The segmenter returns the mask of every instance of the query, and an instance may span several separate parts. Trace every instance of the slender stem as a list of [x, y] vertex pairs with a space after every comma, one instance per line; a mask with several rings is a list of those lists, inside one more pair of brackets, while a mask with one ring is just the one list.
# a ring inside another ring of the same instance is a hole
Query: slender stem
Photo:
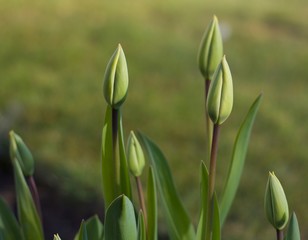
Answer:
[[218, 124], [214, 124], [213, 129], [212, 145], [211, 150], [210, 162], [209, 177], [208, 195], [207, 222], [206, 220], [207, 228], [207, 238], [205, 239], [211, 239], [213, 227], [214, 204], [215, 183], [216, 173], [216, 162], [217, 158], [218, 142], [220, 127]]
[[117, 150], [118, 148], [118, 126], [119, 110], [112, 108], [112, 132], [113, 150], [113, 161], [114, 165], [115, 183], [115, 190], [116, 194], [119, 194], [120, 182], [120, 164]]
[[28, 178], [27, 176], [27, 182], [33, 198], [34, 202], [40, 218], [42, 222], [42, 214], [40, 200], [36, 184], [33, 176], [29, 176]]
[[283, 237], [283, 231], [278, 229], [276, 229], [276, 232], [277, 240], [283, 240], [284, 235]]
[[141, 177], [135, 177], [137, 186], [138, 196], [141, 208], [141, 210], [143, 211], [144, 219], [146, 228], [147, 230], [147, 213], [145, 204], [143, 191], [142, 184], [140, 178]]

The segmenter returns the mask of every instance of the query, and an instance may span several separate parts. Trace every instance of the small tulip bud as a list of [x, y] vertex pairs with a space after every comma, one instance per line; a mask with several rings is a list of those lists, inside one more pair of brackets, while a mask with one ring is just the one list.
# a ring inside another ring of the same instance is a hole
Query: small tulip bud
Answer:
[[131, 130], [128, 140], [127, 156], [129, 168], [132, 174], [136, 177], [140, 176], [141, 175], [145, 165], [145, 159], [142, 148], [138, 140], [133, 132]]
[[266, 214], [268, 221], [272, 224], [275, 229], [282, 230], [286, 225], [288, 221], [289, 217], [289, 212], [287, 200], [283, 189], [280, 182], [276, 176], [275, 175], [275, 174], [270, 172], [266, 188], [264, 205]]
[[207, 110], [210, 118], [214, 124], [221, 124], [227, 119], [230, 114], [232, 110], [233, 104], [233, 86], [231, 73], [227, 61], [224, 55], [221, 62], [218, 66], [213, 76], [213, 79], [210, 86], [209, 91], [207, 102]]
[[212, 76], [221, 60], [221, 59], [223, 55], [223, 43], [221, 33], [219, 27], [218, 20], [216, 16], [214, 16], [213, 19], [209, 25], [204, 35], [199, 48], [198, 59], [199, 68], [204, 78], [211, 80]]
[[129, 78], [128, 80], [128, 73], [126, 59], [122, 48], [119, 43], [118, 47], [110, 59], [105, 72], [103, 86], [103, 90], [104, 96], [107, 102], [112, 108], [117, 109], [120, 107], [125, 100], [127, 94]]
[[29, 149], [24, 142], [21, 137], [12, 131], [11, 130], [9, 134], [10, 138], [10, 155], [13, 162], [16, 159], [18, 161], [25, 176], [31, 176], [33, 175], [35, 166], [33, 157]]
[[61, 240], [60, 236], [57, 234], [55, 235], [54, 236], [54, 240]]

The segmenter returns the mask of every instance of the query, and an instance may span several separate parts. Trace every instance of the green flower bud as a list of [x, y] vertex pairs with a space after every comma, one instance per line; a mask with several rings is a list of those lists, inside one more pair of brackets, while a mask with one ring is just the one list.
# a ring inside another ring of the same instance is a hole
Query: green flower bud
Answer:
[[103, 90], [104, 96], [107, 102], [112, 108], [117, 109], [120, 107], [125, 100], [127, 93], [129, 80], [128, 77], [128, 73], [126, 59], [122, 48], [119, 43], [118, 47], [110, 59], [105, 72], [103, 86]]
[[33, 175], [35, 166], [33, 157], [29, 149], [24, 142], [21, 137], [12, 131], [11, 130], [9, 134], [10, 140], [10, 156], [13, 162], [16, 159], [18, 161], [25, 176], [31, 176]]
[[129, 136], [128, 141], [127, 156], [129, 168], [132, 174], [136, 177], [140, 176], [141, 175], [145, 165], [145, 159], [142, 148], [138, 140], [133, 132], [134, 131], [131, 131]]
[[199, 48], [198, 56], [198, 60], [199, 68], [204, 78], [212, 80], [212, 76], [221, 60], [221, 59], [223, 55], [223, 43], [221, 33], [220, 31], [217, 17], [214, 15], [212, 20], [207, 29], [204, 35]]
[[54, 239], [52, 240], [61, 240], [60, 236], [57, 234], [55, 236], [54, 234]]
[[207, 102], [207, 110], [210, 118], [214, 124], [221, 124], [227, 119], [230, 114], [232, 110], [233, 104], [233, 86], [231, 73], [227, 62], [225, 56], [224, 56], [221, 61], [216, 70], [213, 76], [213, 80], [211, 82], [208, 95]]
[[268, 220], [276, 229], [281, 230], [285, 227], [288, 221], [289, 217], [289, 212], [287, 200], [283, 189], [280, 182], [273, 172], [272, 173], [270, 172], [266, 188], [265, 195], [264, 205], [266, 214]]

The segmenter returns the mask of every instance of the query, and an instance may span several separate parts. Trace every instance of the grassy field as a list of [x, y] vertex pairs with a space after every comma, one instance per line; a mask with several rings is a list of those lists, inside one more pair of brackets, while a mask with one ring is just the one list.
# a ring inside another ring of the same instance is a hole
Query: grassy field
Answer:
[[288, 196], [291, 210], [296, 210], [304, 239], [308, 238], [308, 193], [306, 185], [307, 180], [308, 158], [306, 143], [308, 136], [307, 86], [308, 74], [308, 23], [306, 15], [308, 11], [308, 1], [245, 1], [241, 0], [209, 2], [197, 0], [141, 1], [78, 1], [66, 0], [42, 1], [0, 0], [0, 109], [2, 119], [17, 115], [12, 127], [21, 135], [31, 148], [37, 160], [38, 168], [51, 168], [48, 178], [61, 180], [63, 191], [74, 192], [76, 197], [92, 197], [90, 192], [75, 188], [78, 183], [100, 192], [100, 140], [105, 108], [102, 92], [102, 80], [106, 64], [118, 43], [122, 43], [128, 63], [130, 78], [129, 94], [124, 109], [124, 126], [127, 132], [131, 129], [140, 129], [160, 145], [168, 158], [180, 193], [193, 218], [197, 219], [198, 205], [198, 170], [201, 158], [205, 160], [203, 93], [203, 81], [196, 64], [198, 46], [204, 31], [213, 14], [218, 16], [225, 34], [225, 52], [233, 74], [235, 93], [235, 102], [233, 114], [222, 129], [219, 153], [218, 186], [222, 187], [232, 145], [237, 129], [250, 105], [261, 91], [265, 96], [254, 129], [242, 182], [232, 211], [223, 234], [224, 239], [273, 239], [274, 233], [265, 219], [263, 212], [263, 197], [269, 169], [273, 170], [280, 179]]

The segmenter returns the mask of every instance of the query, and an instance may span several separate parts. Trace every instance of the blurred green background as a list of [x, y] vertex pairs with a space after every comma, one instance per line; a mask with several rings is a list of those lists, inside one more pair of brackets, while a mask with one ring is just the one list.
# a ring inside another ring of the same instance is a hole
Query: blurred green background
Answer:
[[121, 43], [127, 58], [130, 77], [129, 93], [124, 108], [124, 127], [127, 134], [130, 129], [139, 129], [152, 138], [162, 149], [169, 160], [180, 194], [192, 217], [196, 222], [199, 203], [198, 175], [200, 160], [206, 160], [204, 128], [203, 80], [197, 68], [196, 59], [199, 44], [205, 28], [214, 14], [218, 15], [225, 40], [224, 45], [226, 55], [233, 74], [235, 97], [234, 112], [224, 125], [221, 133], [218, 169], [218, 189], [223, 186], [232, 147], [236, 132], [250, 105], [261, 91], [265, 95], [256, 122], [239, 191], [223, 233], [223, 239], [273, 239], [275, 234], [265, 218], [263, 208], [263, 197], [269, 170], [274, 171], [283, 184], [289, 201], [290, 209], [296, 211], [301, 228], [303, 240], [308, 238], [308, 200], [307, 181], [308, 159], [307, 149], [308, 127], [307, 94], [308, 66], [308, 2], [304, 0], [282, 1], [255, 0], [251, 1], [237, 0], [206, 1], [196, 0], [135, 1], [71, 0], [9, 0], [0, 0], [0, 117], [3, 129], [5, 124], [21, 135], [30, 147], [37, 161], [38, 168], [45, 172], [45, 178], [61, 182], [60, 189], [78, 198], [91, 198], [101, 193], [100, 160], [101, 131], [106, 106], [102, 94], [102, 81], [106, 65], [117, 44]]

